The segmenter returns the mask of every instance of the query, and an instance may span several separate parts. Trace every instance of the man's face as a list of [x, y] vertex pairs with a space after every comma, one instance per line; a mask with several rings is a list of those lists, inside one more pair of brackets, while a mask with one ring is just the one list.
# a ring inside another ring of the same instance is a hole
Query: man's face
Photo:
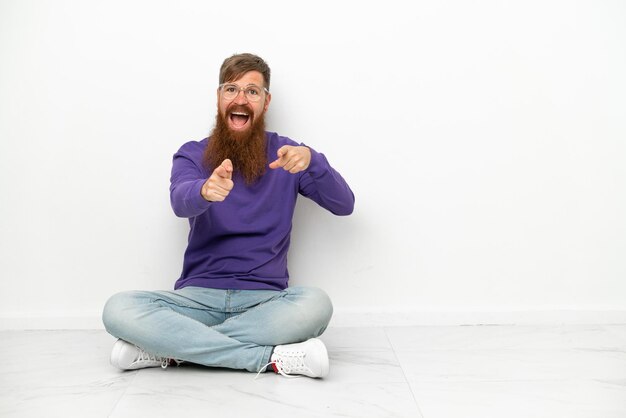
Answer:
[[[222, 93], [222, 89], [218, 87], [217, 96], [218, 112], [225, 121], [229, 129], [238, 137], [251, 131], [254, 122], [263, 115], [268, 108], [271, 99], [271, 95], [263, 90], [260, 100], [256, 102], [248, 100], [244, 91], [239, 91], [234, 99], [227, 100]], [[250, 85], [254, 85], [263, 89], [264, 83], [263, 75], [257, 71], [249, 71], [243, 75], [240, 79], [227, 82], [234, 84], [239, 87], [245, 87]]]

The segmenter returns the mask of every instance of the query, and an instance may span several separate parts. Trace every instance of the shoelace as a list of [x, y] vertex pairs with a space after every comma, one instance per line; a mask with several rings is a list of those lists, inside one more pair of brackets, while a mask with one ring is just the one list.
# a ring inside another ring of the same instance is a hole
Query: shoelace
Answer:
[[311, 369], [304, 363], [305, 352], [301, 351], [294, 351], [292, 352], [284, 352], [276, 355], [276, 360], [272, 361], [263, 366], [256, 375], [255, 379], [271, 365], [275, 365], [278, 373], [288, 378], [295, 378], [299, 376], [293, 376], [290, 374], [303, 374], [302, 372], [312, 373]]
[[169, 366], [171, 361], [176, 362], [177, 366], [183, 362], [181, 361], [164, 357], [161, 357], [148, 353], [140, 348], [137, 358], [134, 362], [144, 362], [142, 361], [151, 362], [160, 362], [160, 367], [165, 369]]

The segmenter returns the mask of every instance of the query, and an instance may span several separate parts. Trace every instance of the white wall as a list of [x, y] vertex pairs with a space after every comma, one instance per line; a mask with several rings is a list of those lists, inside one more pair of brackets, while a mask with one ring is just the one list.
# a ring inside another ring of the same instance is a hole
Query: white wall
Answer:
[[621, 1], [432, 1], [322, 2], [94, 1], [0, 1], [0, 328], [100, 326], [98, 315], [109, 294], [122, 290], [171, 288], [180, 271], [188, 224], [171, 213], [168, 192], [171, 157], [182, 143], [205, 137], [213, 124], [218, 69], [223, 59], [235, 52], [255, 52], [267, 60], [273, 71], [269, 128], [321, 150], [350, 183], [357, 197], [354, 215], [337, 219], [303, 198], [297, 207], [290, 259], [292, 283], [320, 285], [330, 293], [336, 305], [336, 324], [373, 323], [459, 323], [545, 321], [626, 321], [626, 9]]

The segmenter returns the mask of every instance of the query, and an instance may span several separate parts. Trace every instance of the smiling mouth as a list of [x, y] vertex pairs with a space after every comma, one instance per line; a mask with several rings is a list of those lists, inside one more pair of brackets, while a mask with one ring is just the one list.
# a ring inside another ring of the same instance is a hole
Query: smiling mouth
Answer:
[[231, 126], [235, 129], [241, 129], [245, 127], [250, 119], [250, 114], [246, 112], [238, 111], [230, 112], [229, 119]]

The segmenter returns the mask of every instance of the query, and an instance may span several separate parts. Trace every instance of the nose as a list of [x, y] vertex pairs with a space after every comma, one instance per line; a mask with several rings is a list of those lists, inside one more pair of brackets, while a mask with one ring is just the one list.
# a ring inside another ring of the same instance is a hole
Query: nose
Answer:
[[237, 94], [237, 95], [233, 101], [239, 104], [243, 104], [248, 102], [247, 96], [245, 95], [245, 91], [242, 89], [240, 89]]

